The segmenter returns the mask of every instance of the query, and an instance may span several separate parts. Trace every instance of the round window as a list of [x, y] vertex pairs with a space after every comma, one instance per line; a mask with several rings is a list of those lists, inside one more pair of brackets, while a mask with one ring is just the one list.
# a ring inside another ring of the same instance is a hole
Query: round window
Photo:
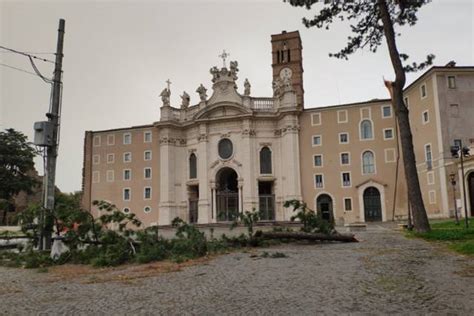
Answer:
[[232, 156], [233, 152], [233, 145], [230, 139], [225, 138], [221, 140], [220, 140], [218, 144], [218, 149], [219, 157], [222, 159], [228, 159]]
[[144, 209], [144, 212], [147, 213], [151, 212], [151, 208], [148, 206], [147, 205]]
[[130, 209], [128, 208], [124, 208], [123, 211], [125, 213], [129, 213], [130, 211]]

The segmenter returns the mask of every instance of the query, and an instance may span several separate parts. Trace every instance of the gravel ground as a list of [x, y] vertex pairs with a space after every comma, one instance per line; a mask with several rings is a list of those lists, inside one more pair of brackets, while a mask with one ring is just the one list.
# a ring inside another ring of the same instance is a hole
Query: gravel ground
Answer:
[[[161, 273], [178, 269], [158, 267], [154, 265], [121, 267], [117, 269], [102, 270], [85, 268], [86, 273], [61, 274], [55, 270], [45, 273], [29, 270], [0, 268], [0, 314], [11, 315], [49, 314], [104, 314], [223, 315], [261, 314], [284, 315], [345, 314], [409, 314], [474, 315], [474, 260], [448, 252], [435, 244], [413, 239], [407, 239], [387, 225], [370, 225], [366, 231], [356, 233], [359, 243], [292, 244], [256, 250], [251, 253], [240, 252], [220, 256], [181, 268], [178, 272]], [[286, 258], [262, 258], [263, 251], [271, 253], [280, 252], [287, 254]], [[138, 274], [134, 269], [148, 270], [145, 274]]]

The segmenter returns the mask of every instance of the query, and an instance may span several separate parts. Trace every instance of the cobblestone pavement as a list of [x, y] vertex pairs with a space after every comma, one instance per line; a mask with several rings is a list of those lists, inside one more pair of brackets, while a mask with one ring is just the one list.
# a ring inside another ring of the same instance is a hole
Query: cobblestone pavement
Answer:
[[52, 273], [40, 273], [30, 270], [0, 268], [0, 314], [16, 315], [45, 314], [111, 314], [216, 315], [269, 314], [278, 315], [351, 314], [427, 314], [474, 315], [474, 260], [453, 254], [433, 244], [413, 239], [407, 239], [401, 234], [381, 225], [371, 225], [366, 232], [356, 233], [361, 243], [341, 244], [337, 243], [285, 245], [256, 250], [256, 254], [282, 252], [289, 256], [285, 258], [265, 258], [242, 252], [223, 255], [202, 264], [190, 266], [178, 272], [164, 273], [129, 281], [87, 282], [80, 278], [68, 278], [62, 281], [51, 277]]

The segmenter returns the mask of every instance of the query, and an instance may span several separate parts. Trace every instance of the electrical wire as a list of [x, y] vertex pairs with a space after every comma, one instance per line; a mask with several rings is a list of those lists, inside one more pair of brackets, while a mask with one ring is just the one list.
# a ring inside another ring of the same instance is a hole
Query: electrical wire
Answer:
[[30, 54], [29, 54], [25, 52], [18, 51], [10, 48], [5, 47], [0, 45], [0, 48], [11, 52], [14, 53], [21, 54], [19, 55], [27, 56], [27, 57], [40, 60], [44, 62], [47, 62], [55, 64], [55, 61], [54, 61], [47, 59], [43, 58]]
[[0, 65], [5, 67], [20, 71], [25, 73], [33, 75], [37, 77], [38, 75], [36, 73], [30, 72], [26, 70], [12, 66], [6, 64], [0, 63]]
[[33, 57], [29, 57], [30, 62], [36, 74], [44, 81], [49, 84], [53, 83], [53, 80], [46, 78], [41, 74], [39, 70], [36, 66], [32, 58]]

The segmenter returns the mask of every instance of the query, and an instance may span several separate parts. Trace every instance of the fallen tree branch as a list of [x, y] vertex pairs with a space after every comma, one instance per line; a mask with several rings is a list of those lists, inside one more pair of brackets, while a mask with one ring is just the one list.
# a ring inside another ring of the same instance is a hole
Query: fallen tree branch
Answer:
[[306, 240], [329, 241], [352, 242], [358, 242], [358, 241], [353, 234], [330, 234], [330, 235], [319, 233], [294, 232], [262, 232], [261, 237], [265, 239], [287, 239]]

